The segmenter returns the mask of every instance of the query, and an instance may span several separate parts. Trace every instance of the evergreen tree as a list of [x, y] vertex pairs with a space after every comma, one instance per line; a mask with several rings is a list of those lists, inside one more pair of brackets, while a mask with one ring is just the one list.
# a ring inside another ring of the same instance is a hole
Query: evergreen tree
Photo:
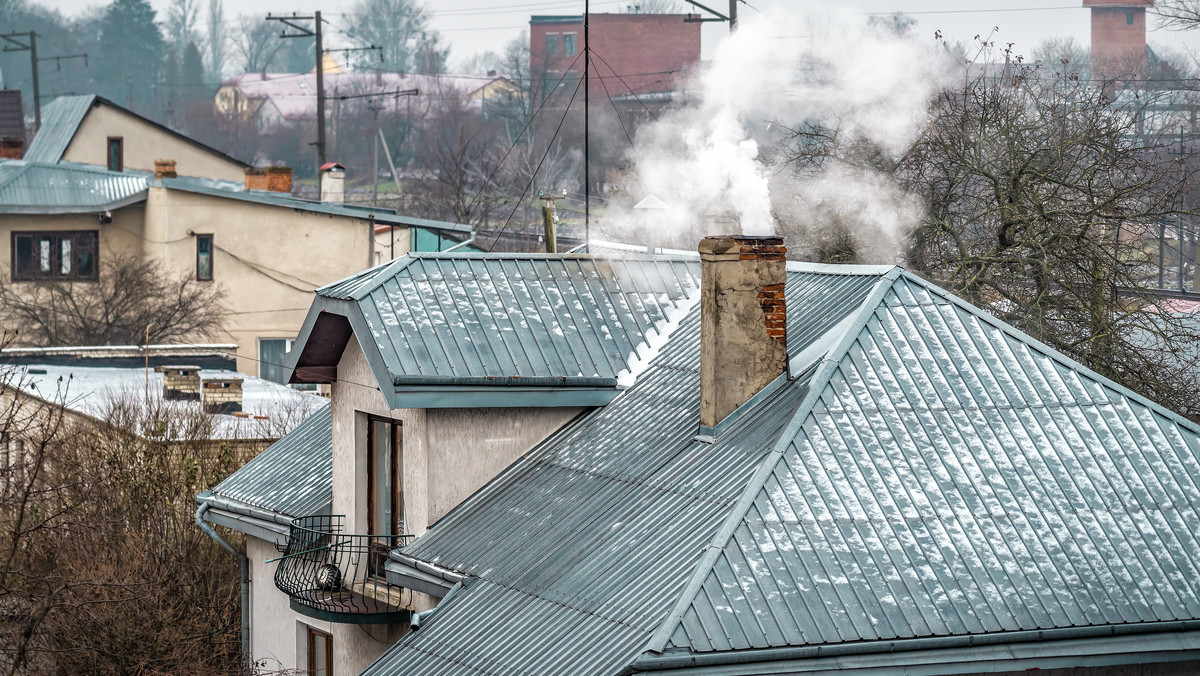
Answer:
[[148, 0], [113, 0], [104, 13], [100, 27], [102, 37], [98, 62], [97, 88], [114, 101], [146, 111], [154, 100], [154, 85], [158, 82], [159, 64], [163, 61], [164, 41], [156, 21], [156, 15]]

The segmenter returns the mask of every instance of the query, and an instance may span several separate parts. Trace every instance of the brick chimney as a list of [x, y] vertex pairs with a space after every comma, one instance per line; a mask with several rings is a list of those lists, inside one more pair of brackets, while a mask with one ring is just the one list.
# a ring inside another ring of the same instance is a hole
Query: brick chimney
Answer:
[[168, 400], [181, 400], [196, 401], [200, 400], [201, 380], [199, 374], [201, 366], [191, 365], [165, 365], [154, 368], [163, 375], [163, 399]]
[[267, 167], [249, 168], [245, 170], [245, 189], [286, 193], [290, 194], [292, 190], [292, 168], [273, 166]]
[[344, 204], [344, 189], [345, 167], [338, 163], [330, 162], [320, 167], [320, 201], [337, 204]]
[[713, 428], [732, 412], [785, 372], [787, 367], [785, 286], [786, 280], [785, 248], [782, 238], [728, 235], [706, 237], [699, 244], [701, 263], [701, 380], [700, 425]]
[[201, 392], [202, 404], [205, 410], [210, 413], [219, 413], [230, 414], [242, 411], [243, 380], [239, 378], [220, 378], [206, 379], [202, 381]]
[[170, 178], [177, 178], [176, 165], [176, 161], [173, 159], [155, 159], [155, 179]]

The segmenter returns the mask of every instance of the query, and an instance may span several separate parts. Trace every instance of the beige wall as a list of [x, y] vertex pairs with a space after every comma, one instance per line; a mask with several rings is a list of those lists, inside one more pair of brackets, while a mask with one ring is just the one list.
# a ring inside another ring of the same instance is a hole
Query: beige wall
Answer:
[[111, 136], [123, 137], [124, 168], [153, 171], [155, 159], [174, 159], [177, 163], [177, 173], [186, 176], [195, 176], [243, 182], [243, 166], [215, 152], [206, 150], [171, 134], [156, 126], [127, 113], [102, 104], [91, 108], [63, 155], [63, 160], [107, 167], [107, 139]]
[[196, 241], [192, 234], [212, 234], [214, 246], [213, 280], [225, 293], [229, 314], [225, 323], [225, 334], [217, 338], [238, 343], [238, 370], [257, 375], [258, 339], [295, 338], [313, 301], [315, 288], [360, 272], [367, 264], [372, 240], [368, 220], [353, 219], [155, 187], [151, 187], [147, 203], [145, 253], [158, 259], [177, 274], [195, 274]]

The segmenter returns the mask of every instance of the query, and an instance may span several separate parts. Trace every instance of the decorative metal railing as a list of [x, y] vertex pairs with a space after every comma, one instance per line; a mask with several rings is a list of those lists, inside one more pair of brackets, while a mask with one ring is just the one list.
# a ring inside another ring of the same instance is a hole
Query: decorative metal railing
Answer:
[[299, 612], [330, 621], [354, 623], [380, 623], [407, 620], [410, 614], [411, 591], [386, 582], [384, 568], [390, 550], [408, 543], [412, 536], [355, 535], [342, 533], [345, 517], [341, 515], [301, 517], [293, 520], [284, 555], [271, 561], [279, 561], [274, 578], [276, 586], [290, 597], [292, 607]]

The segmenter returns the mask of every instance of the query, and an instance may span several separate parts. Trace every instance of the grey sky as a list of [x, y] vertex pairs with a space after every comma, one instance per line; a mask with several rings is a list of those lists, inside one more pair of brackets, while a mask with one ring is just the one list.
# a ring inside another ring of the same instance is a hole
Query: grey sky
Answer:
[[[1060, 35], [1072, 36], [1085, 46], [1089, 41], [1089, 11], [1083, 8], [1080, 0], [922, 0], [749, 0], [749, 6], [741, 5], [743, 15], [778, 7], [798, 15], [827, 12], [831, 6], [863, 12], [906, 12], [917, 18], [920, 37], [930, 39], [938, 29], [950, 39], [970, 43], [975, 35], [986, 34], [998, 27], [995, 39], [998, 44], [1015, 43], [1017, 51], [1026, 53], [1043, 38]], [[432, 27], [442, 32], [451, 46], [451, 64], [484, 50], [498, 51], [528, 25], [529, 15], [582, 13], [583, 0], [425, 0], [433, 15]], [[349, 42], [336, 31], [345, 24], [343, 13], [353, 5], [353, 0], [224, 0], [227, 17], [242, 13], [254, 14], [304, 12], [320, 9], [334, 26], [330, 40], [334, 46], [348, 46]], [[1153, 30], [1148, 37], [1152, 45], [1200, 48], [1200, 36]], [[87, 7], [105, 3], [94, 0], [32, 0], [58, 9], [72, 15]], [[706, 58], [727, 27], [716, 23], [704, 25], [704, 50]], [[592, 12], [620, 11], [637, 0], [592, 0]], [[161, 15], [169, 5], [169, 0], [150, 0]], [[717, 8], [727, 7], [726, 0], [712, 0], [703, 4]]]

